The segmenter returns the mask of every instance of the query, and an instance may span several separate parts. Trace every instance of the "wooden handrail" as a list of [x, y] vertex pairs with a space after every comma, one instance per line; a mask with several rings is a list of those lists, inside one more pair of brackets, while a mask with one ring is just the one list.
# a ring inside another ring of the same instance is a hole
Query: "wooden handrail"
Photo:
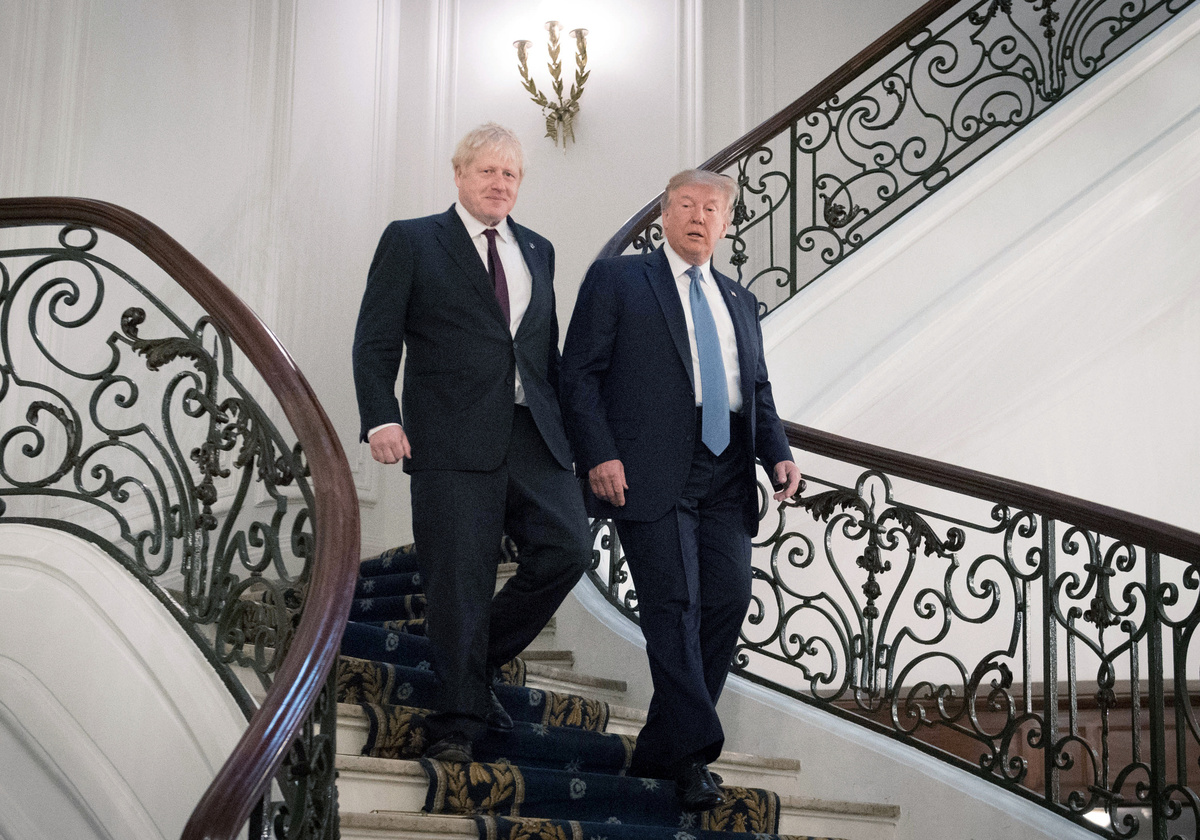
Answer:
[[1193, 563], [1200, 563], [1200, 534], [1173, 525], [1027, 484], [850, 439], [790, 422], [784, 422], [786, 434], [792, 445], [805, 451], [883, 472], [889, 475], [985, 500], [1029, 510], [1173, 557]]
[[253, 311], [199, 261], [160, 228], [138, 214], [110, 203], [78, 198], [0, 198], [0, 225], [83, 224], [115, 234], [141, 250], [188, 292], [241, 349], [275, 395], [302, 447], [313, 478], [315, 547], [311, 581], [305, 607], [289, 649], [261, 705], [234, 750], [197, 805], [182, 835], [185, 840], [233, 840], [273, 779], [314, 704], [337, 657], [340, 640], [349, 615], [359, 559], [360, 534], [357, 495], [346, 457], [334, 428], [293, 359]]
[[[918, 32], [963, 0], [930, 0], [924, 4], [788, 106], [702, 163], [699, 168], [719, 172], [745, 154], [776, 136], [801, 117], [814, 110], [834, 95], [871, 65], [902, 45]], [[627, 249], [637, 235], [660, 215], [661, 193], [627, 221], [601, 249], [597, 258], [617, 257]]]

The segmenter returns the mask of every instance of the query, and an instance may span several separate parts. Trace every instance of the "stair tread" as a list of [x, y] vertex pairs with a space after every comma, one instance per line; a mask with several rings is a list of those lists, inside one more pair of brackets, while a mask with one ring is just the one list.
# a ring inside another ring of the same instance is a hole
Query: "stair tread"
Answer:
[[520, 654], [520, 658], [528, 664], [532, 662], [552, 663], [556, 662], [574, 664], [574, 655], [572, 651], [559, 649], [527, 649]]
[[339, 812], [339, 820], [342, 830], [366, 830], [392, 833], [403, 832], [406, 837], [434, 835], [435, 836], [478, 838], [478, 830], [473, 819], [467, 816], [385, 811], [364, 813], [354, 812]]
[[628, 689], [626, 681], [581, 674], [569, 669], [546, 664], [541, 662], [534, 661], [526, 663], [526, 674], [554, 680], [559, 680], [587, 687], [592, 687], [614, 692], [623, 693]]
[[836, 800], [780, 794], [781, 809], [792, 811], [819, 812], [829, 814], [873, 818], [885, 821], [894, 821], [899, 818], [901, 811], [900, 807], [894, 804]]
[[[780, 806], [783, 811], [832, 814], [870, 818], [889, 821], [897, 819], [900, 813], [899, 806], [890, 804], [827, 799], [797, 795], [780, 794]], [[425, 772], [418, 761], [406, 759], [391, 759], [357, 755], [337, 755], [336, 760], [337, 771], [348, 775], [353, 773], [392, 777], [400, 782], [409, 778], [423, 786], [426, 782]], [[773, 766], [783, 770], [791, 766], [798, 767], [799, 762], [793, 759], [764, 758], [735, 753], [732, 757], [761, 768]], [[718, 767], [728, 758], [724, 756], [714, 766]], [[406, 811], [396, 811], [388, 813], [411, 813]]]
[[338, 754], [336, 758], [336, 766], [338, 770], [394, 775], [398, 777], [420, 777], [424, 782], [426, 775], [418, 761], [409, 759], [395, 759], [361, 755], [350, 755]]
[[455, 815], [437, 815], [390, 811], [377, 811], [368, 813], [343, 812], [338, 815], [341, 827], [351, 832], [362, 831], [371, 832], [402, 833], [406, 837], [478, 837], [478, 830], [472, 817]]
[[[423, 777], [424, 773], [416, 761], [407, 759], [394, 759], [352, 754], [338, 754], [337, 761], [339, 768], [359, 770], [365, 772], [392, 773], [396, 775], [418, 775]], [[775, 757], [766, 757], [740, 753], [724, 752], [716, 764], [737, 765], [763, 770], [792, 771], [800, 771], [801, 763], [798, 759]]]
[[[732, 766], [748, 771], [800, 772], [802, 766], [800, 760], [786, 757], [768, 757], [745, 753], [741, 753], [727, 750], [723, 752], [718, 762], [719, 765]], [[365, 726], [367, 722], [367, 715], [360, 706], [354, 704], [338, 703], [338, 721], [358, 726]], [[610, 719], [620, 712], [622, 717], [632, 721], [645, 719], [645, 711], [626, 707], [610, 708]], [[343, 754], [353, 758], [367, 758], [354, 754]], [[373, 759], [380, 761], [390, 761], [390, 759]]]

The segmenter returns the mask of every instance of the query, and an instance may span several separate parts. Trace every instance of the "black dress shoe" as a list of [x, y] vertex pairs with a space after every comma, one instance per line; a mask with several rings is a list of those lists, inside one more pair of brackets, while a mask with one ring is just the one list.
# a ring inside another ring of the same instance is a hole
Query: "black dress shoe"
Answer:
[[676, 774], [676, 794], [683, 810], [690, 812], [707, 811], [723, 803], [724, 798], [703, 761], [699, 759], [688, 759], [682, 763]]
[[488, 690], [490, 706], [486, 718], [487, 727], [491, 730], [503, 733], [511, 732], [514, 726], [513, 720], [500, 701], [493, 688], [489, 686]]
[[473, 760], [471, 741], [464, 733], [453, 732], [427, 747], [423, 754], [427, 758], [444, 762], [461, 763], [469, 763]]

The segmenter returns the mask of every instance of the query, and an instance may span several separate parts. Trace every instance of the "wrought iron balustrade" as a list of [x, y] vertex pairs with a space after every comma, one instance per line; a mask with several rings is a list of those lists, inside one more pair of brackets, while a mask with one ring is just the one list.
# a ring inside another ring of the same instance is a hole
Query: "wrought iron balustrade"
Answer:
[[[151, 223], [119, 207], [80, 199], [2, 199], [0, 214], [0, 522], [28, 523], [69, 532], [98, 545], [152, 592], [202, 650], [250, 720], [248, 730], [191, 817], [183, 837], [232, 838], [248, 823], [253, 837], [330, 838], [337, 835], [334, 771], [336, 708], [329, 675], [349, 610], [358, 559], [357, 495], [337, 436], [306, 381], [277, 340], [246, 306], [178, 244]], [[236, 673], [251, 673], [268, 691], [258, 709]], [[282, 799], [271, 799], [272, 781]], [[277, 428], [286, 419], [292, 434]]]
[[[701, 165], [729, 175], [739, 183], [733, 221], [717, 258], [728, 262], [732, 276], [757, 295], [763, 314], [772, 311], [893, 223], [1186, 7], [1192, 0], [937, 0], [927, 3], [784, 110]], [[636, 214], [601, 250], [602, 257], [652, 249], [662, 242], [658, 197]]]
[[[733, 661], [733, 673], [862, 724], [940, 757], [1078, 823], [1114, 837], [1196, 837], [1200, 803], [1195, 783], [1200, 757], [1200, 725], [1192, 698], [1200, 677], [1200, 534], [1055, 493], [787, 424], [807, 484], [794, 499], [775, 505], [762, 475], [760, 533], [754, 542], [754, 597]], [[637, 596], [611, 521], [593, 522], [596, 549], [591, 578], [613, 604], [636, 621]]]

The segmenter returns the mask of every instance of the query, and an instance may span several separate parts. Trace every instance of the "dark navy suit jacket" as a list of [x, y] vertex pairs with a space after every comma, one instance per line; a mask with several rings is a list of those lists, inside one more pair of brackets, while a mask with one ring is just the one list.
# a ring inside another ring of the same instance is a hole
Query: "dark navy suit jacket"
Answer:
[[[651, 253], [595, 261], [589, 270], [580, 291], [563, 350], [561, 383], [564, 417], [580, 476], [604, 460], [621, 459], [627, 479], [626, 504], [620, 509], [586, 493], [590, 515], [651, 522], [666, 514], [678, 500], [692, 462], [697, 421], [691, 354], [682, 304], [663, 249]], [[777, 462], [793, 458], [775, 408], [768, 378], [755, 296], [714, 269], [713, 273], [731, 316], [737, 340], [743, 404], [741, 423], [730, 432], [743, 437], [747, 451], [755, 454], [771, 472]], [[744, 515], [748, 533], [757, 533], [758, 514], [755, 494], [749, 493], [745, 502]], [[755, 465], [752, 458], [746, 464], [753, 488]]]
[[[532, 276], [531, 299], [515, 337], [510, 334], [484, 264], [453, 206], [441, 215], [392, 222], [384, 231], [372, 262], [357, 324], [353, 350], [353, 365], [363, 441], [371, 428], [389, 422], [401, 423], [412, 445], [412, 458], [405, 461], [406, 472], [427, 469], [488, 470], [498, 468], [508, 450], [513, 418], [514, 370], [519, 370], [527, 402], [537, 426], [555, 459], [568, 470], [572, 460], [562, 421], [557, 389], [559, 360], [558, 329], [553, 288], [554, 250], [548, 240], [508, 219]], [[408, 355], [403, 371], [402, 409], [395, 396], [395, 383], [405, 347]]]

